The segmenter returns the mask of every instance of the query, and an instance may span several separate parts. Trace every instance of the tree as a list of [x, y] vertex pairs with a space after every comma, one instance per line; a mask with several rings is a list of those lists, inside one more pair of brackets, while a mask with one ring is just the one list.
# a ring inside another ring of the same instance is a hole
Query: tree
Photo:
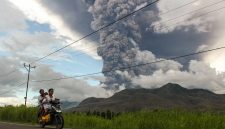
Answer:
[[96, 115], [99, 116], [101, 115], [99, 111], [97, 111]]
[[106, 117], [107, 115], [107, 119], [112, 119], [112, 114], [110, 110], [107, 110]]
[[101, 117], [105, 119], [106, 117], [106, 113], [105, 112], [101, 112]]

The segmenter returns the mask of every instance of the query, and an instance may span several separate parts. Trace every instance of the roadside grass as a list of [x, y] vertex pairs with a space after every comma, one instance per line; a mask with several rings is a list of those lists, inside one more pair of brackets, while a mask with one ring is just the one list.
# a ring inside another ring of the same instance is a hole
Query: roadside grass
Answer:
[[[91, 115], [70, 113], [63, 114], [65, 121], [65, 126], [75, 129], [225, 129], [225, 114], [218, 113], [214, 112], [202, 112], [182, 110], [177, 110], [165, 110], [143, 111], [128, 113], [123, 113], [120, 115], [111, 119], [112, 120], [102, 118], [102, 117]], [[30, 123], [34, 124], [36, 121], [36, 114], [37, 108], [33, 107], [26, 108], [23, 106], [14, 107], [10, 106], [0, 108], [0, 121], [16, 122], [25, 123]]]
[[77, 129], [225, 129], [225, 115], [217, 113], [209, 112], [196, 112], [177, 110], [162, 110], [160, 111], [143, 111], [132, 113], [124, 113], [121, 115], [117, 117], [115, 117], [111, 120], [107, 120], [99, 117], [94, 116], [78, 115], [65, 115], [66, 121], [66, 125], [70, 126], [68, 127], [73, 127]]
[[5, 107], [1, 107], [0, 110], [0, 121], [9, 122], [13, 122], [26, 123], [30, 123], [35, 124], [35, 123], [37, 119], [37, 109], [35, 107], [31, 107], [27, 108], [24, 106], [16, 106], [18, 107], [11, 106], [7, 106]]

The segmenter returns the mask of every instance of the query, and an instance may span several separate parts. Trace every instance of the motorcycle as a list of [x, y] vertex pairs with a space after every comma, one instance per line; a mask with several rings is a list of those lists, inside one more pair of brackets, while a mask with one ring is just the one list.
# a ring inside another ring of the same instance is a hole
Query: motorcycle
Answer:
[[38, 122], [41, 128], [43, 128], [47, 125], [54, 126], [57, 128], [55, 129], [62, 129], [64, 126], [64, 119], [62, 115], [62, 111], [60, 105], [60, 101], [61, 100], [57, 99], [49, 104], [51, 104], [51, 108], [48, 112], [47, 115], [40, 115], [44, 113], [39, 113], [38, 118]]

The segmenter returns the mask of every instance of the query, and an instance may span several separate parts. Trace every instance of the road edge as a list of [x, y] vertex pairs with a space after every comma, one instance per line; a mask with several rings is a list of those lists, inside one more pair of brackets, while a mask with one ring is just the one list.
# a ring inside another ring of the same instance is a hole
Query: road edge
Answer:
[[[33, 124], [33, 125], [29, 123], [20, 123], [12, 122], [8, 122], [0, 121], [0, 125], [1, 123], [4, 124], [15, 125], [22, 126], [35, 127], [39, 127], [39, 125], [37, 124]], [[70, 128], [62, 128], [65, 129], [72, 129]], [[49, 128], [51, 128], [50, 126]]]

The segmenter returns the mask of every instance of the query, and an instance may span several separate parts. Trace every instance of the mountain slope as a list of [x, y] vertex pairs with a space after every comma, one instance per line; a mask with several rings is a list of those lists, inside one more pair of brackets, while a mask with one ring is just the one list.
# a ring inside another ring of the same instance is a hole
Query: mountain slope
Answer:
[[117, 93], [112, 96], [113, 97], [107, 98], [90, 98], [86, 99], [80, 103], [78, 107], [74, 108], [73, 107], [73, 111], [89, 111], [87, 110], [94, 111], [101, 111], [110, 110], [116, 112], [131, 111], [135, 111], [143, 109], [152, 109], [165, 108], [163, 109], [172, 108], [182, 108], [191, 109], [204, 110], [208, 109], [219, 110], [225, 110], [225, 96], [216, 94], [207, 90], [199, 89], [188, 89], [184, 88], [177, 84], [174, 84], [170, 83], [165, 85], [160, 88], [154, 89], [127, 89]]
[[70, 109], [79, 105], [79, 102], [73, 102], [65, 101], [61, 101], [61, 106], [62, 110], [65, 110]]

